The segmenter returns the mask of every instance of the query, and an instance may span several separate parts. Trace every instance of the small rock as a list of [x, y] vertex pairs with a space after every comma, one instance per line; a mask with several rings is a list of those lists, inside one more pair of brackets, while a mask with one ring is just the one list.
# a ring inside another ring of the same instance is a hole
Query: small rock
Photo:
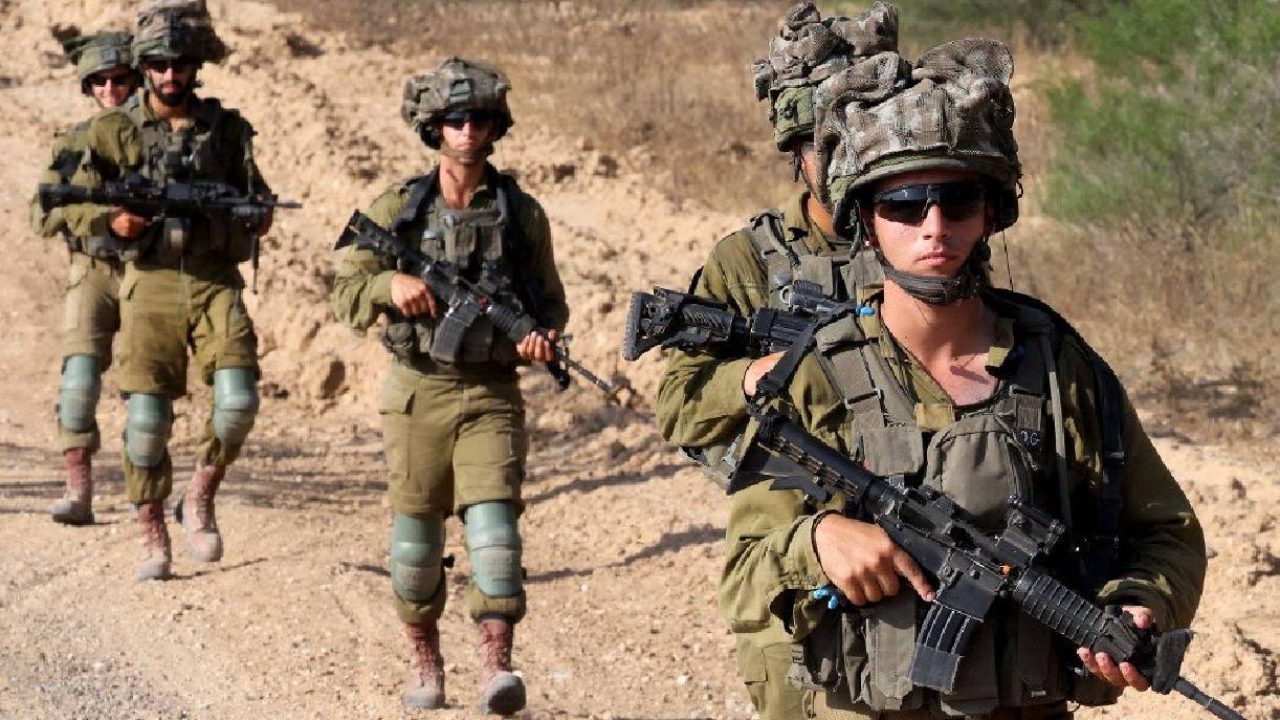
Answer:
[[552, 178], [554, 182], [559, 183], [575, 176], [577, 168], [573, 163], [559, 163], [552, 166]]

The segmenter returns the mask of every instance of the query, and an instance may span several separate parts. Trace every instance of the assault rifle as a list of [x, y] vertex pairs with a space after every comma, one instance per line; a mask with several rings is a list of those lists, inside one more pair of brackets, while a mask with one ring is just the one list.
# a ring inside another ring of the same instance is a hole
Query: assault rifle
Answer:
[[38, 198], [43, 210], [72, 204], [87, 203], [123, 207], [136, 214], [155, 220], [170, 218], [188, 218], [198, 215], [224, 214], [241, 222], [252, 235], [250, 258], [255, 280], [259, 266], [260, 238], [257, 230], [270, 212], [277, 208], [296, 209], [303, 207], [300, 203], [279, 200], [275, 197], [246, 194], [230, 184], [213, 181], [202, 181], [155, 183], [135, 173], [119, 181], [108, 181], [104, 186], [91, 188], [67, 183], [43, 183], [38, 186]]
[[1064, 534], [1064, 525], [1043, 512], [1011, 497], [1004, 530], [993, 534], [977, 528], [967, 514], [946, 495], [928, 486], [907, 487], [897, 478], [879, 478], [776, 411], [753, 401], [748, 408], [759, 426], [728, 486], [731, 494], [772, 477], [772, 489], [799, 489], [816, 503], [824, 503], [837, 493], [845, 499], [845, 514], [875, 521], [936, 583], [936, 593], [921, 626], [908, 677], [914, 684], [944, 692], [954, 691], [957, 671], [968, 643], [998, 597], [1010, 599], [1026, 614], [1071, 643], [1109, 654], [1116, 662], [1129, 661], [1164, 695], [1174, 690], [1196, 702], [1221, 720], [1245, 720], [1241, 715], [1203, 692], [1178, 673], [1192, 633], [1188, 630], [1157, 632], [1137, 629], [1128, 613], [1109, 608], [1104, 610], [1052, 576], [1042, 565]]
[[622, 350], [624, 359], [632, 362], [654, 347], [675, 348], [690, 352], [725, 350], [736, 356], [760, 357], [789, 348], [798, 341], [813, 342], [808, 332], [849, 313], [864, 314], [871, 309], [854, 303], [837, 302], [824, 295], [817, 284], [806, 281], [795, 281], [785, 299], [787, 309], [768, 308], [759, 310], [744, 318], [722, 302], [658, 287], [653, 293], [633, 292], [629, 309]]
[[[382, 255], [394, 257], [407, 263], [415, 274], [426, 282], [431, 292], [448, 306], [435, 326], [432, 355], [440, 361], [455, 362], [459, 357], [465, 333], [479, 317], [484, 316], [513, 342], [519, 343], [537, 328], [537, 320], [532, 316], [503, 304], [494, 297], [499, 288], [490, 273], [484, 273], [479, 282], [473, 282], [462, 276], [455, 265], [445, 260], [433, 260], [417, 249], [406, 244], [359, 211], [354, 211], [336, 245], [335, 250], [354, 245]], [[610, 400], [618, 402], [618, 393], [625, 388], [625, 382], [616, 385], [607, 382], [570, 357], [565, 347], [557, 343], [551, 343], [556, 358], [546, 366], [561, 391], [571, 382], [566, 367], [576, 372], [607, 395]]]

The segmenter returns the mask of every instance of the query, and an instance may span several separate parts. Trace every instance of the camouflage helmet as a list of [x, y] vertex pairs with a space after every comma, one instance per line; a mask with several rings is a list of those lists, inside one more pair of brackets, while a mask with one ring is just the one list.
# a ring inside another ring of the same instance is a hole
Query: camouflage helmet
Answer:
[[104, 32], [91, 35], [75, 35], [60, 41], [69, 61], [75, 65], [79, 80], [84, 85], [93, 74], [116, 68], [132, 66], [131, 34], [123, 32]]
[[777, 148], [784, 151], [795, 139], [810, 140], [814, 132], [814, 88], [828, 77], [848, 66], [852, 59], [897, 49], [898, 14], [896, 7], [879, 1], [868, 10], [853, 18], [839, 17], [823, 18], [810, 0], [793, 5], [781, 22], [778, 34], [771, 41], [768, 57], [755, 61], [754, 76], [757, 99], [769, 101], [769, 115]]
[[228, 53], [227, 47], [215, 32], [204, 0], [153, 0], [143, 6], [137, 17], [137, 24], [133, 42], [134, 62], [140, 64], [145, 57], [184, 58], [200, 62], [220, 62]]
[[1014, 64], [1009, 48], [998, 41], [970, 38], [938, 45], [912, 64], [896, 53], [882, 53], [853, 64], [822, 83], [816, 94], [820, 183], [840, 229], [856, 223], [856, 202], [878, 181], [889, 176], [930, 169], [959, 169], [979, 173], [997, 189], [996, 232], [1010, 226], [1018, 219], [1018, 183], [1022, 171], [1012, 127], [1016, 109], [1009, 86]]
[[494, 117], [492, 141], [499, 140], [514, 123], [506, 98], [511, 84], [504, 73], [488, 63], [450, 56], [435, 71], [412, 77], [406, 82], [400, 114], [428, 146], [438, 150], [442, 141], [438, 123], [449, 111], [470, 110], [490, 111]]

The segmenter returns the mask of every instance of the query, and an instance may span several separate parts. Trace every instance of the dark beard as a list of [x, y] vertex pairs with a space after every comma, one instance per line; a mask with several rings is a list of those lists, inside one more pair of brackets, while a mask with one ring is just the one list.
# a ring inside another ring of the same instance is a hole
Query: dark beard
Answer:
[[191, 96], [195, 82], [193, 81], [183, 85], [175, 92], [164, 92], [158, 87], [154, 88], [154, 94], [159, 101], [164, 105], [168, 107], [179, 107], [187, 103]]

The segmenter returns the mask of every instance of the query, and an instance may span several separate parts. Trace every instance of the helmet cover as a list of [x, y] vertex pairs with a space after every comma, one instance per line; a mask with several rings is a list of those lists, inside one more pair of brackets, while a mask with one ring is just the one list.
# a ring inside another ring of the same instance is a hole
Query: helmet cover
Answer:
[[227, 47], [215, 32], [204, 0], [152, 0], [139, 11], [133, 42], [134, 62], [140, 64], [146, 56], [175, 59], [183, 58], [199, 62], [221, 62], [228, 53]]
[[442, 140], [438, 126], [447, 113], [455, 111], [487, 111], [493, 116], [493, 132], [491, 141], [499, 140], [514, 123], [507, 101], [510, 83], [506, 75], [494, 66], [484, 62], [450, 56], [434, 71], [412, 77], [406, 81], [400, 115], [430, 147], [439, 150]]
[[1013, 56], [1005, 44], [987, 39], [967, 38], [938, 45], [912, 64], [894, 52], [885, 52], [860, 60], [828, 78], [817, 88], [815, 100], [820, 181], [840, 229], [858, 221], [853, 212], [859, 197], [881, 179], [908, 172], [946, 168], [972, 171], [991, 181], [1000, 191], [995, 231], [1004, 230], [1018, 219], [1017, 184], [1022, 172], [1012, 128], [1016, 110], [1009, 84], [1013, 71]]
[[778, 33], [771, 41], [768, 57], [755, 61], [754, 76], [757, 99], [769, 101], [769, 117], [774, 129], [775, 144], [782, 151], [798, 139], [807, 140], [812, 138], [815, 126], [814, 89], [820, 82], [846, 67], [855, 58], [896, 49], [898, 16], [896, 7], [879, 1], [868, 10], [854, 17], [837, 17], [823, 18], [811, 0], [806, 0], [793, 6], [781, 22]]

